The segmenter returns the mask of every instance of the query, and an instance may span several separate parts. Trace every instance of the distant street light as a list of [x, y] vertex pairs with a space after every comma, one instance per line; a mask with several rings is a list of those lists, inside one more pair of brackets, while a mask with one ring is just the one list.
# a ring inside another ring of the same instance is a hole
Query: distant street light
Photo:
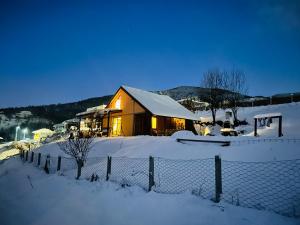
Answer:
[[291, 104], [293, 101], [293, 95], [295, 94], [291, 93], [290, 96], [291, 94]]
[[18, 131], [20, 128], [20, 126], [17, 126], [16, 129], [15, 137], [15, 141], [17, 141], [18, 137]]
[[27, 139], [26, 138], [26, 134], [28, 133], [28, 129], [26, 128], [22, 130], [23, 134], [23, 140]]

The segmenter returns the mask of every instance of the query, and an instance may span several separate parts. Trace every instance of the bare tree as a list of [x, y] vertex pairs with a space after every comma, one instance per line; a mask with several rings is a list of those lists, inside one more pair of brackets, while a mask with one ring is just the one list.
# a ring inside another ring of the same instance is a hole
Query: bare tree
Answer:
[[215, 125], [216, 121], [216, 114], [217, 110], [221, 107], [222, 103], [223, 103], [224, 97], [221, 90], [224, 86], [224, 73], [222, 72], [218, 69], [211, 69], [213, 70], [209, 70], [203, 74], [202, 85], [202, 87], [209, 89], [209, 94], [206, 96], [202, 97], [203, 100], [209, 103], [209, 107], [211, 111], [213, 120], [213, 125]]
[[196, 100], [192, 97], [187, 97], [187, 98], [179, 103], [189, 110], [193, 112], [197, 111], [196, 110], [196, 106], [194, 102]]
[[65, 153], [69, 155], [75, 159], [76, 161], [78, 170], [77, 171], [77, 178], [78, 180], [81, 175], [81, 169], [83, 166], [85, 161], [86, 161], [89, 151], [92, 147], [93, 138], [76, 138], [72, 139], [68, 139], [67, 141], [57, 143], [60, 149]]
[[237, 124], [238, 122], [238, 115], [237, 115], [239, 107], [238, 108], [238, 103], [244, 98], [248, 91], [245, 73], [241, 70], [235, 69], [233, 69], [229, 72], [225, 72], [224, 75], [224, 89], [229, 91], [225, 93], [226, 105], [226, 107], [230, 108], [233, 114], [234, 118], [234, 123]]

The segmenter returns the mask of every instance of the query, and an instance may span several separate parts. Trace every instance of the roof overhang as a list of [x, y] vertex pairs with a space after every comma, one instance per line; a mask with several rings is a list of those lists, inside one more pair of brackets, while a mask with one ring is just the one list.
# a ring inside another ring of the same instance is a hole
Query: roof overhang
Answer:
[[109, 108], [103, 108], [105, 109], [100, 109], [87, 111], [79, 113], [76, 114], [76, 117], [93, 116], [91, 115], [97, 116], [95, 115], [103, 116], [109, 113], [113, 113], [122, 112], [122, 110], [121, 109]]
[[269, 118], [273, 118], [280, 117], [283, 115], [280, 113], [267, 113], [265, 114], [259, 114], [255, 116], [254, 115], [254, 119], [258, 119]]

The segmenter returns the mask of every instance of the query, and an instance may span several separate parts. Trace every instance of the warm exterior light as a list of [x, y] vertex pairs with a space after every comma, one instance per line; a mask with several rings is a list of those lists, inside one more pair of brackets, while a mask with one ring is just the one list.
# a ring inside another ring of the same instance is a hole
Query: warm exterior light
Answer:
[[115, 108], [120, 109], [121, 109], [121, 97], [119, 97], [116, 102], [115, 104]]
[[20, 128], [20, 126], [17, 126], [16, 128], [15, 141], [17, 141], [18, 135], [18, 131]]
[[121, 135], [121, 117], [115, 117], [117, 118], [113, 118], [113, 127], [112, 134], [116, 136]]
[[156, 117], [152, 117], [151, 121], [152, 127], [152, 129], [157, 129], [157, 118]]
[[28, 132], [28, 128], [26, 128], [22, 130], [23, 134], [23, 138], [25, 141], [26, 135]]

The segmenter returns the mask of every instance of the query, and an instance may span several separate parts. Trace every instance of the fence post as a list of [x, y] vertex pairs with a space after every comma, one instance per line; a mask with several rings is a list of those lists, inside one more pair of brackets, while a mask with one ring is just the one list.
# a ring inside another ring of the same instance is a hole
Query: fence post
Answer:
[[109, 155], [107, 158], [107, 168], [106, 181], [110, 180], [109, 179], [109, 177], [111, 173], [111, 163], [112, 159]]
[[149, 158], [149, 186], [148, 191], [152, 191], [151, 190], [154, 185], [154, 159], [151, 155]]
[[49, 166], [50, 156], [48, 155], [47, 154], [44, 167], [44, 171], [48, 174], [49, 174], [49, 171], [50, 167], [49, 169], [50, 164]]
[[34, 152], [32, 150], [31, 154], [31, 158], [30, 162], [32, 163], [34, 158]]
[[29, 160], [28, 159], [28, 151], [26, 151], [25, 156], [25, 161]]
[[41, 157], [41, 153], [38, 153], [38, 166], [40, 166]]
[[222, 193], [222, 175], [221, 160], [220, 156], [216, 155], [215, 158], [215, 201], [218, 202], [220, 201], [220, 196]]
[[58, 172], [61, 168], [61, 156], [58, 156], [57, 166], [57, 170]]

